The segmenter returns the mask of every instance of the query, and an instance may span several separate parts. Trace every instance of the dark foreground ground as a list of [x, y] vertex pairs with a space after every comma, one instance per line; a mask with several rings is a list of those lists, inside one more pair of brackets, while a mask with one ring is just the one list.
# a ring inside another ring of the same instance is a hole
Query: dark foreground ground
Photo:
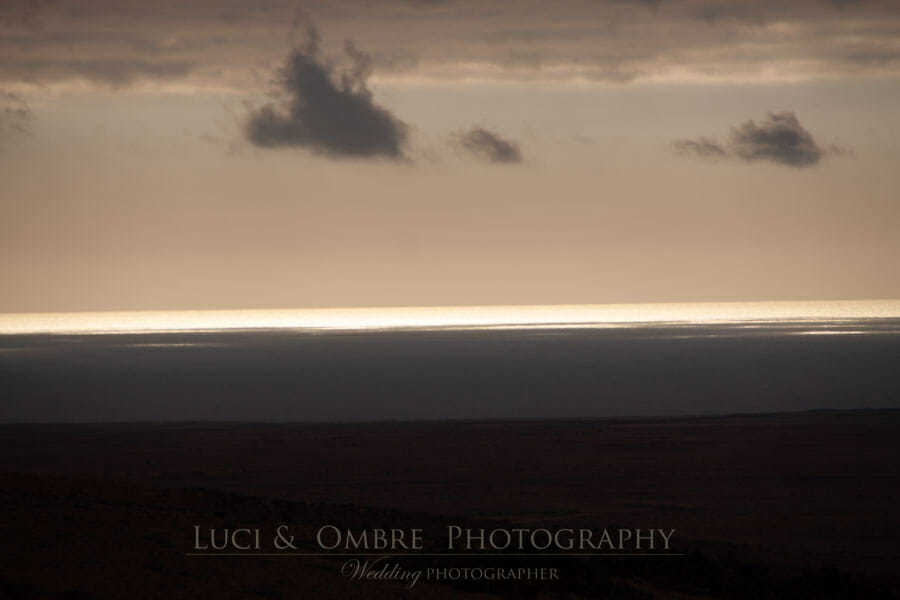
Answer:
[[[709, 598], [898, 598], [900, 565], [900, 463], [900, 411], [831, 411], [768, 415], [627, 420], [434, 422], [362, 424], [206, 424], [0, 425], [0, 598], [390, 598], [394, 597]], [[424, 528], [429, 541], [449, 523], [481, 527], [675, 528], [672, 552], [667, 556], [569, 557], [401, 557], [403, 567], [559, 567], [559, 582], [420, 582], [410, 591], [397, 581], [353, 581], [339, 573], [346, 557], [192, 557], [193, 528], [260, 527], [264, 532], [287, 522], [303, 541], [300, 550], [313, 551], [313, 532], [324, 523], [346, 528], [383, 527]]]

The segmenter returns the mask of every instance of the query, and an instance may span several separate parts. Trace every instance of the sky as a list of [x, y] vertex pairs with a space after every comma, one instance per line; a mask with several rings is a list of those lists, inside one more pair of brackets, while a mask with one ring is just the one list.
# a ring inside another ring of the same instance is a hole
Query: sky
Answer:
[[258, 1], [220, 0], [5, 0], [0, 12], [0, 312], [675, 302], [900, 298], [900, 1], [860, 0], [559, 0], [552, 2], [509, 0]]

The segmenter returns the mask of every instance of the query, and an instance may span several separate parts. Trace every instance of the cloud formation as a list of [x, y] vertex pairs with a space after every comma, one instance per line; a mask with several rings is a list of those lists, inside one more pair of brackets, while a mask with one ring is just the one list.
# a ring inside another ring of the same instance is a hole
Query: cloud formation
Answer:
[[372, 69], [371, 58], [348, 41], [344, 49], [351, 66], [339, 73], [320, 56], [318, 32], [310, 27], [308, 41], [304, 47], [293, 50], [281, 72], [280, 84], [288, 99], [284, 106], [267, 105], [252, 113], [245, 129], [248, 139], [257, 146], [271, 148], [290, 146], [306, 148], [314, 152], [333, 157], [385, 157], [395, 159], [404, 158], [403, 148], [407, 137], [407, 126], [389, 111], [375, 103], [366, 83]]
[[518, 144], [504, 139], [494, 133], [478, 126], [460, 135], [459, 142], [469, 152], [483, 160], [493, 163], [518, 163], [522, 161], [522, 156]]
[[733, 157], [748, 162], [766, 161], [797, 168], [809, 167], [816, 164], [827, 154], [839, 155], [848, 154], [847, 150], [835, 147], [823, 149], [817, 144], [810, 133], [800, 123], [793, 111], [770, 112], [766, 118], [758, 123], [749, 120], [732, 129], [728, 142], [724, 144], [708, 138], [688, 139], [676, 140], [673, 144], [676, 151], [681, 154], [692, 155], [707, 159], [715, 159]]
[[[896, 0], [582, 0], [559, 0], [549, 3], [461, 0], [320, 0], [303, 7], [325, 30], [340, 31], [341, 38], [364, 39], [378, 77], [431, 80], [591, 81], [626, 84], [632, 81], [679, 78], [733, 82], [800, 80], [830, 76], [900, 76], [900, 48], [895, 44], [900, 21]], [[149, 69], [164, 62], [199, 65], [188, 73], [191, 84], [244, 89], [254, 72], [279, 53], [298, 11], [297, 0], [270, 0], [251, 4], [237, 0], [155, 0], [151, 11], [145, 3], [108, 0], [4, 0], [0, 5], [0, 78], [45, 83], [75, 78], [108, 84], [108, 79], [86, 76], [93, 61], [153, 62], [119, 81], [129, 82], [146, 77], [159, 79], [180, 74]], [[54, 67], [33, 67], [53, 61]]]
[[694, 140], [688, 139], [676, 140], [673, 144], [677, 153], [694, 155], [706, 158], [722, 158], [728, 156], [727, 150], [719, 143], [714, 140], [704, 137], [702, 137]]
[[4, 145], [7, 140], [12, 137], [21, 134], [28, 134], [31, 132], [30, 127], [30, 123], [33, 119], [33, 115], [30, 108], [25, 100], [19, 95], [12, 93], [0, 91], [0, 146]]
[[183, 77], [190, 73], [194, 66], [191, 62], [176, 60], [149, 61], [141, 59], [104, 58], [100, 59], [71, 60], [43, 59], [16, 61], [0, 61], [0, 77], [9, 80], [36, 82], [54, 81], [70, 78], [79, 78], [116, 87], [126, 86], [140, 79], [175, 79]]
[[796, 167], [804, 167], [818, 163], [823, 153], [807, 130], [801, 126], [792, 110], [778, 113], [769, 113], [768, 117], [758, 125], [752, 120], [747, 121], [732, 131], [731, 146], [735, 155], [748, 162], [765, 160]]

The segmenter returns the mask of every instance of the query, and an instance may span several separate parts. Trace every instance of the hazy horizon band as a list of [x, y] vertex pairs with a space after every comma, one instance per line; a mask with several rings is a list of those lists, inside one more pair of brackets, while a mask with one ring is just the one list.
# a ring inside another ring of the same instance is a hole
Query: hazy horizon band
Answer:
[[875, 319], [900, 318], [900, 299], [881, 300], [714, 302], [623, 304], [458, 306], [276, 309], [119, 311], [65, 313], [0, 313], [0, 335], [74, 333], [145, 333], [173, 331], [270, 329], [365, 330], [446, 327], [524, 327], [548, 324], [561, 327], [603, 325], [623, 326], [640, 323], [728, 323], [752, 321]]

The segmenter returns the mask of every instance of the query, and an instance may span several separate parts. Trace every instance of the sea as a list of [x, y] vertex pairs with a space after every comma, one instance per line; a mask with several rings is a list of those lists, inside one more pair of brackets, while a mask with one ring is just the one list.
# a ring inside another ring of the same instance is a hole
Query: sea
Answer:
[[856, 300], [852, 301], [530, 306], [409, 307], [260, 310], [0, 314], [0, 423], [245, 421], [250, 422], [343, 422], [447, 420], [587, 419], [900, 408], [900, 300]]

